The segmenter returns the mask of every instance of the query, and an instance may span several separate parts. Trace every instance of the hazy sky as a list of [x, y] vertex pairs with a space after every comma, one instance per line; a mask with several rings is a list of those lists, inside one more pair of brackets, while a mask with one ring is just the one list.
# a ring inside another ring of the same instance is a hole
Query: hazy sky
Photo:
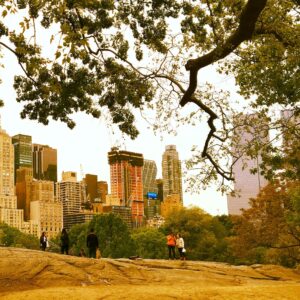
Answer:
[[[172, 144], [176, 145], [181, 161], [190, 158], [190, 150], [193, 145], [203, 145], [207, 132], [207, 127], [206, 123], [200, 124], [196, 127], [184, 126], [178, 128], [177, 135], [173, 136], [166, 134], [160, 135], [155, 135], [152, 130], [147, 128], [148, 124], [141, 118], [137, 116], [138, 120], [137, 125], [141, 135], [134, 141], [127, 137], [122, 138], [120, 134], [113, 134], [111, 128], [104, 122], [81, 113], [74, 116], [77, 126], [71, 131], [65, 124], [51, 120], [47, 127], [35, 121], [27, 120], [22, 120], [19, 115], [22, 106], [16, 102], [16, 96], [13, 86], [13, 78], [16, 73], [20, 73], [20, 69], [17, 64], [14, 56], [5, 51], [5, 68], [0, 70], [0, 76], [2, 83], [0, 86], [0, 98], [4, 100], [5, 106], [0, 109], [2, 128], [6, 130], [9, 135], [22, 134], [31, 135], [33, 143], [45, 144], [57, 149], [58, 153], [58, 177], [60, 180], [62, 171], [76, 171], [78, 179], [81, 179], [81, 165], [83, 170], [84, 174], [94, 174], [98, 175], [98, 180], [106, 180], [109, 184], [109, 167], [107, 159], [107, 153], [113, 145], [122, 145], [122, 150], [134, 151], [143, 154], [145, 159], [153, 160], [157, 163], [158, 172], [157, 177], [161, 179], [161, 164], [162, 156], [166, 145]], [[227, 213], [227, 208], [226, 197], [216, 192], [212, 186], [209, 190], [201, 191], [197, 195], [184, 192], [184, 205], [195, 205], [200, 207], [212, 214], [218, 214]], [[201, 71], [201, 75], [207, 80], [216, 84], [220, 87], [225, 87], [235, 91], [233, 78], [222, 77], [215, 72], [210, 66]], [[186, 185], [183, 181], [184, 189]]]

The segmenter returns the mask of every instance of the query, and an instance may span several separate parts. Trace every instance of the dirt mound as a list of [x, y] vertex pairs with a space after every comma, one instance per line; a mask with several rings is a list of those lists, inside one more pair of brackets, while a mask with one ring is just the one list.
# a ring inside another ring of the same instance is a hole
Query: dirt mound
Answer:
[[297, 299], [300, 294], [300, 272], [278, 266], [269, 265], [233, 266], [222, 263], [182, 261], [149, 260], [103, 259], [99, 260], [75, 257], [44, 252], [13, 248], [0, 248], [0, 299], [121, 299], [243, 299], [248, 299], [252, 296], [256, 299]]

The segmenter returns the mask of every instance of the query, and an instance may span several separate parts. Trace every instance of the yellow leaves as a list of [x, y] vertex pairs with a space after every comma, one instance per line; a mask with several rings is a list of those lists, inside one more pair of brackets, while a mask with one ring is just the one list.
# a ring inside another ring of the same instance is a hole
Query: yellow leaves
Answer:
[[7, 10], [4, 10], [2, 13], [2, 17], [5, 17], [7, 14], [8, 13]]

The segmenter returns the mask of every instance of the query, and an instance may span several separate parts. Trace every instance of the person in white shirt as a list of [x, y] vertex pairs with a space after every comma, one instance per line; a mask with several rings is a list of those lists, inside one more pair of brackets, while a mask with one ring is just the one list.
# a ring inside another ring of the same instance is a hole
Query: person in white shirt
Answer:
[[177, 246], [180, 257], [181, 260], [185, 260], [186, 259], [185, 252], [184, 244], [184, 240], [180, 234], [177, 234], [176, 242], [176, 246]]

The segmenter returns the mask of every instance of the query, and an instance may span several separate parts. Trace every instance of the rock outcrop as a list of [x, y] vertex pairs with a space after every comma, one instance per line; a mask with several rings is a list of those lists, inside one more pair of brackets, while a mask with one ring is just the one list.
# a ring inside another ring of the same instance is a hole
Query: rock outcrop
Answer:
[[0, 299], [7, 299], [124, 299], [248, 299], [253, 296], [253, 299], [297, 299], [300, 294], [300, 271], [272, 265], [235, 266], [222, 263], [204, 262], [158, 260], [97, 259], [82, 258], [38, 251], [14, 248], [0, 248]]

